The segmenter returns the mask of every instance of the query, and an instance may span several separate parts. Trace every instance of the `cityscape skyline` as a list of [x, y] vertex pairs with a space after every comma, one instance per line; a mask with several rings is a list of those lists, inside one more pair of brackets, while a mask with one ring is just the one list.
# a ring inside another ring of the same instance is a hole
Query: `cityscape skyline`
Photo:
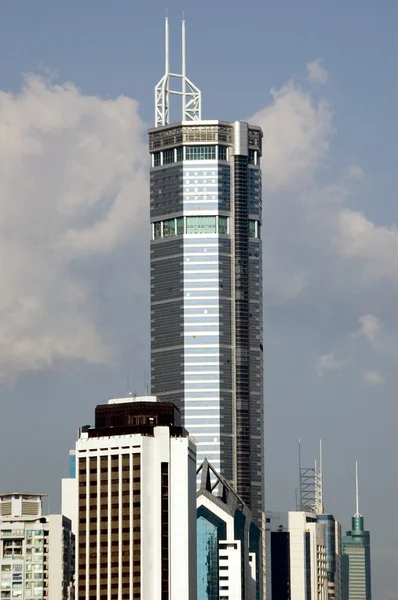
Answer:
[[[303, 418], [297, 415], [294, 410], [287, 413], [289, 417], [284, 419], [284, 428], [281, 427], [282, 422], [281, 418], [283, 413], [278, 414], [277, 406], [281, 409], [286, 405], [285, 400], [281, 403], [281, 393], [286, 394], [290, 393], [293, 399], [293, 386], [290, 390], [289, 382], [300, 381], [303, 385], [297, 392], [302, 399], [309, 387], [308, 386], [309, 369], [305, 366], [304, 358], [311, 363], [311, 357], [307, 353], [309, 348], [311, 348], [311, 344], [305, 328], [308, 324], [304, 321], [302, 330], [303, 352], [296, 355], [297, 367], [289, 369], [289, 377], [284, 380], [279, 377], [278, 387], [275, 388], [275, 378], [271, 372], [277, 364], [282, 358], [281, 349], [287, 347], [284, 338], [285, 332], [280, 320], [276, 319], [277, 313], [273, 307], [271, 311], [267, 303], [267, 324], [269, 324], [269, 337], [267, 338], [268, 368], [268, 385], [272, 387], [268, 391], [275, 390], [268, 396], [267, 407], [269, 412], [269, 416], [279, 432], [283, 431], [284, 443], [285, 448], [283, 452], [277, 451], [279, 465], [284, 471], [284, 466], [288, 466], [288, 471], [292, 472], [292, 467], [289, 466], [291, 459], [288, 458], [290, 452], [290, 448], [295, 444], [294, 440], [299, 436], [308, 440], [312, 443], [311, 435], [313, 431], [317, 430], [316, 437], [322, 436], [325, 440], [326, 444], [330, 445], [332, 441], [329, 435], [324, 435], [325, 427], [322, 423], [325, 416], [325, 405], [334, 397], [334, 407], [335, 411], [333, 415], [329, 412], [329, 417], [331, 421], [328, 428], [335, 431], [339, 431], [339, 439], [343, 441], [343, 447], [341, 449], [336, 449], [336, 465], [343, 454], [343, 448], [347, 455], [347, 443], [343, 434], [346, 431], [347, 440], [350, 439], [351, 448], [356, 444], [357, 450], [352, 453], [358, 455], [363, 463], [369, 466], [369, 472], [373, 474], [371, 481], [377, 486], [377, 482], [383, 477], [383, 473], [376, 472], [373, 467], [374, 462], [373, 453], [377, 456], [377, 452], [371, 443], [369, 448], [361, 442], [359, 437], [355, 435], [348, 438], [348, 424], [352, 410], [357, 407], [357, 398], [356, 394], [361, 394], [361, 413], [362, 423], [366, 423], [366, 420], [372, 411], [370, 403], [372, 396], [376, 395], [383, 398], [388, 391], [390, 385], [387, 381], [384, 385], [382, 380], [386, 374], [382, 372], [371, 363], [368, 355], [368, 367], [360, 366], [358, 354], [349, 360], [349, 352], [353, 353], [353, 346], [360, 343], [364, 344], [375, 340], [377, 341], [385, 335], [384, 331], [387, 315], [381, 311], [378, 313], [369, 304], [367, 308], [365, 302], [360, 313], [352, 315], [350, 321], [353, 325], [348, 325], [352, 334], [351, 341], [351, 347], [345, 349], [346, 353], [344, 357], [344, 347], [342, 347], [343, 352], [343, 356], [339, 355], [336, 349], [333, 353], [333, 345], [327, 346], [319, 352], [318, 357], [315, 362], [318, 370], [318, 379], [313, 379], [315, 396], [322, 390], [322, 402], [314, 403], [314, 397], [310, 395], [301, 404], [303, 411]], [[14, 402], [20, 397], [24, 407], [26, 404], [25, 400], [27, 390], [26, 385], [29, 385], [29, 397], [36, 398], [40, 389], [38, 406], [42, 406], [40, 413], [43, 417], [42, 424], [37, 422], [37, 418], [33, 415], [33, 420], [31, 417], [33, 413], [30, 407], [26, 406], [26, 416], [28, 420], [36, 429], [37, 433], [43, 430], [44, 423], [49, 423], [51, 418], [60, 419], [65, 423], [65, 409], [61, 405], [61, 401], [67, 392], [68, 404], [67, 410], [69, 422], [73, 425], [73, 416], [78, 414], [78, 408], [81, 405], [84, 411], [88, 412], [88, 406], [93, 397], [98, 395], [99, 387], [104, 389], [104, 381], [106, 387], [109, 391], [109, 395], [114, 395], [117, 390], [125, 386], [120, 382], [125, 381], [126, 365], [121, 364], [117, 369], [107, 368], [103, 372], [101, 368], [79, 365], [76, 363], [65, 362], [70, 359], [62, 358], [63, 364], [57, 358], [52, 372], [47, 367], [43, 377], [43, 372], [38, 371], [37, 374], [25, 375], [16, 380], [12, 387], [6, 387], [4, 393], [7, 406], [5, 414], [12, 415], [14, 410], [7, 402], [7, 398], [12, 398]], [[103, 311], [105, 299], [107, 304], [109, 316], [119, 308], [124, 306], [124, 299], [117, 298], [117, 289], [121, 290], [121, 296], [125, 295], [126, 301], [131, 293], [131, 284], [134, 288], [134, 282], [124, 283], [125, 287], [120, 287], [120, 283], [115, 273], [115, 265], [109, 259], [101, 259], [101, 266], [97, 260], [97, 265], [91, 270], [89, 278], [86, 283], [91, 285], [95, 278], [100, 277], [102, 290], [98, 298], [99, 305]], [[93, 363], [107, 361], [104, 344], [94, 343], [93, 347], [92, 341], [87, 345], [82, 347], [81, 359], [85, 360], [91, 354], [91, 359]], [[332, 471], [329, 470], [329, 481], [324, 484], [330, 487], [330, 481], [333, 481], [333, 487], [337, 489], [333, 493], [333, 508], [334, 506], [338, 491], [347, 488], [347, 477], [343, 472], [339, 473], [336, 467], [332, 464]], [[69, 238], [70, 247], [68, 251], [74, 253], [77, 257], [84, 247], [82, 244], [92, 244], [86, 248], [92, 253], [97, 253], [94, 239], [89, 240], [83, 229], [80, 239]], [[133, 314], [137, 315], [144, 314], [142, 308], [145, 302], [145, 286], [141, 286], [143, 279], [134, 275], [137, 285], [134, 298], [141, 298], [141, 313], [137, 309], [137, 304], [132, 303], [134, 307]], [[36, 90], [41, 102], [45, 102], [51, 99], [51, 88], [46, 88], [47, 84], [41, 87], [38, 81]], [[121, 310], [119, 323], [113, 328], [115, 337], [121, 334], [119, 342], [126, 343], [122, 329], [125, 324], [125, 314]], [[140, 375], [144, 370], [138, 361], [133, 367], [127, 366], [131, 369], [130, 380], [136, 382], [144, 377]], [[341, 391], [342, 386], [346, 388], [346, 394], [350, 390], [356, 393], [350, 398], [350, 404], [344, 403], [344, 413], [342, 410], [342, 404], [338, 397], [339, 391]], [[16, 358], [22, 355], [15, 355], [14, 363], [9, 363], [9, 357], [6, 355], [2, 365], [10, 364], [9, 373], [20, 371], [22, 363]], [[68, 354], [62, 354], [64, 346], [64, 337], [66, 329], [58, 329], [58, 347], [61, 351], [60, 356], [68, 357]], [[119, 251], [118, 265], [125, 275], [128, 262], [128, 257], [123, 257]], [[383, 528], [377, 528], [379, 539], [379, 547], [389, 543], [389, 537], [386, 533], [381, 543], [381, 535]], [[42, 367], [37, 367], [37, 361], [35, 347], [33, 346], [31, 352], [31, 360], [32, 368], [37, 369]], [[52, 349], [54, 342], [50, 339], [48, 347], [42, 346], [49, 352], [47, 360], [51, 363], [53, 359]], [[357, 384], [355, 378], [356, 373], [363, 374], [365, 384], [360, 384], [363, 386], [368, 382], [369, 388], [361, 387], [358, 380]], [[133, 335], [134, 343], [130, 342], [130, 348], [134, 348], [134, 344], [138, 344], [142, 348], [143, 344], [138, 340], [143, 339], [142, 333], [138, 336]], [[272, 456], [268, 449], [267, 456], [270, 459], [271, 469], [269, 476], [275, 479], [275, 466], [272, 468]], [[366, 511], [368, 522], [371, 526], [372, 531], [375, 530], [373, 514], [370, 517], [368, 507]], [[13, 482], [15, 476], [6, 469], [5, 474], [11, 484], [6, 487], [14, 487]], [[279, 328], [282, 337], [280, 341], [281, 347], [274, 343], [278, 340], [275, 336], [275, 327]], [[90, 339], [89, 329], [81, 328], [81, 339]], [[276, 437], [271, 433], [271, 437], [268, 438], [273, 448], [281, 448], [276, 442]], [[37, 440], [38, 444], [34, 446], [36, 453], [45, 451], [38, 437]], [[141, 323], [135, 325], [137, 333], [140, 328], [143, 333], [146, 325], [143, 318]], [[367, 489], [364, 497], [366, 502], [369, 502], [372, 508], [372, 496]], [[78, 103], [81, 102], [80, 106], [83, 108], [83, 101], [79, 98], [84, 98], [84, 94], [77, 93], [75, 97]], [[72, 344], [69, 356], [75, 357], [77, 347]], [[373, 423], [374, 436], [377, 435], [378, 421], [374, 418]], [[354, 169], [350, 172], [352, 177], [360, 177], [360, 171]], [[139, 149], [141, 143], [139, 135], [133, 137], [134, 145], [137, 141]], [[275, 98], [270, 105], [280, 107], [280, 100]], [[64, 432], [60, 438], [66, 441], [68, 447], [67, 439], [71, 438]], [[140, 158], [140, 151], [136, 151], [134, 160], [139, 162]], [[318, 92], [305, 92], [305, 94], [313, 94], [318, 93], [322, 95], [322, 88], [318, 88]], [[293, 433], [294, 429], [291, 422], [292, 415], [296, 421], [295, 426], [296, 431]], [[109, 243], [111, 249], [115, 247], [115, 243], [111, 237]], [[283, 485], [278, 496], [288, 498], [285, 492], [282, 493]], [[262, 118], [261, 124], [263, 125], [265, 117], [271, 115], [271, 112], [267, 112]], [[27, 100], [33, 88], [28, 87], [26, 94]], [[114, 115], [123, 108], [120, 103], [116, 108]], [[273, 490], [272, 495], [277, 490], [277, 486], [271, 484], [270, 489]], [[339, 507], [339, 510], [333, 510], [341, 519], [342, 513]], [[299, 375], [300, 369], [303, 369], [302, 376], [308, 381], [301, 380]], [[70, 318], [69, 314], [70, 307], [66, 305], [67, 310], [65, 317]], [[122, 240], [125, 235], [123, 226], [120, 230]], [[95, 265], [95, 260], [91, 259], [89, 261], [87, 256], [87, 268], [90, 262]], [[58, 450], [58, 464], [61, 464], [60, 454], [62, 450]], [[62, 84], [61, 86], [59, 100], [63, 98]], [[88, 387], [81, 386], [82, 381], [87, 381]], [[125, 145], [122, 154], [132, 145]], [[72, 276], [83, 275], [84, 268], [79, 275], [76, 271]], [[112, 111], [113, 104], [108, 102], [108, 108]], [[139, 177], [140, 169], [135, 172], [135, 177]], [[308, 430], [305, 429], [305, 420], [308, 420]], [[270, 289], [267, 289], [267, 297], [269, 302]], [[26, 426], [22, 419], [21, 426], [23, 430]], [[49, 435], [53, 437], [56, 433], [50, 430]], [[20, 464], [22, 468], [18, 470], [19, 473], [23, 472], [23, 463]], [[40, 474], [39, 477], [44, 477], [43, 482], [48, 475]], [[104, 117], [98, 115], [103, 113], [98, 113], [96, 119], [101, 119]], [[267, 183], [267, 193], [270, 194], [269, 183]], [[341, 373], [340, 378], [335, 377], [335, 373]], [[312, 66], [312, 74], [316, 70], [316, 66]], [[4, 96], [6, 103], [8, 100], [8, 94]], [[318, 314], [316, 322], [320, 323], [320, 318]], [[36, 186], [34, 178], [31, 185]], [[7, 432], [4, 430], [5, 438], [7, 440]], [[276, 502], [272, 502], [272, 506], [276, 507]], [[48, 460], [43, 453], [44, 461]], [[266, 273], [270, 266], [266, 265]], [[289, 352], [285, 357], [289, 360]], [[138, 240], [139, 234], [134, 233]], [[267, 243], [269, 244], [270, 239], [268, 235]], [[102, 105], [98, 102], [98, 109]], [[365, 482], [365, 486], [369, 486], [369, 483]], [[269, 144], [266, 149], [269, 153]], [[295, 93], [294, 87], [291, 94]], [[307, 217], [304, 213], [303, 220]], [[53, 136], [50, 129], [50, 137]], [[43, 232], [40, 228], [40, 236]], [[114, 287], [112, 283], [118, 283]], [[317, 105], [313, 104], [314, 110]], [[106, 327], [110, 326], [108, 321]], [[96, 352], [94, 352], [94, 345], [96, 348]], [[63, 385], [59, 388], [61, 381]], [[129, 106], [125, 104], [125, 109]], [[79, 268], [83, 268], [82, 263]], [[314, 428], [314, 424], [319, 425]], [[44, 487], [40, 483], [40, 488]], [[130, 123], [127, 119], [126, 124]], [[46, 144], [42, 147], [47, 148]], [[135, 356], [134, 352], [130, 355]], [[278, 173], [274, 171], [275, 176]], [[65, 195], [65, 201], [68, 199]], [[386, 435], [386, 444], [388, 439]], [[382, 589], [380, 593], [385, 592]], [[67, 276], [71, 277], [72, 273]], [[105, 326], [106, 321], [102, 324]], [[331, 352], [327, 353], [330, 348]], [[277, 394], [274, 393], [276, 388]], [[32, 81], [29, 85], [33, 85]], [[267, 209], [269, 212], [269, 204]], [[107, 295], [110, 299], [106, 299]], [[378, 318], [374, 315], [378, 314]], [[270, 353], [272, 348], [272, 356]], [[22, 367], [22, 371], [26, 367]], [[65, 387], [64, 391], [61, 387]], [[373, 542], [377, 541], [373, 538]]]

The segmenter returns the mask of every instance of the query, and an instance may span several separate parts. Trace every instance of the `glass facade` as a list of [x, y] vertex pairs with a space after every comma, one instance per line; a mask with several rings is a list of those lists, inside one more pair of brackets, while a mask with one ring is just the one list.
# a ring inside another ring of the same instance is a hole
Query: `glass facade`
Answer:
[[189, 234], [201, 234], [216, 233], [216, 216], [195, 216], [186, 218], [187, 226], [186, 233]]
[[199, 507], [197, 515], [197, 598], [203, 600], [219, 600], [219, 541], [226, 539], [226, 523], [220, 519], [204, 507]]
[[250, 157], [237, 155], [238, 147], [234, 148], [234, 135], [240, 124], [222, 124], [222, 136], [216, 138], [219, 126], [200, 124], [183, 124], [150, 132], [151, 153], [165, 153], [168, 149], [157, 150], [166, 140], [175, 141], [175, 162], [152, 169], [150, 176], [151, 221], [152, 225], [151, 266], [151, 392], [159, 398], [173, 402], [181, 409], [185, 426], [197, 442], [197, 460], [199, 465], [205, 458], [235, 487], [251, 509], [256, 523], [260, 522], [263, 505], [263, 435], [262, 256], [260, 235], [261, 213], [261, 175], [259, 161], [261, 154], [261, 133], [258, 129], [248, 130], [247, 124], [241, 124], [242, 132], [237, 138], [247, 137], [249, 145], [256, 141], [256, 164], [251, 164]]
[[[221, 216], [195, 216], [191, 217], [186, 217], [186, 225], [184, 231], [184, 218], [181, 217], [154, 222], [153, 227], [153, 240], [170, 237], [177, 235], [190, 234], [201, 235], [214, 234], [219, 233], [223, 235], [229, 235], [229, 218]], [[254, 235], [250, 237], [256, 237]]]
[[186, 160], [216, 160], [216, 146], [206, 146], [186, 146]]
[[76, 454], [74, 450], [69, 451], [69, 478], [76, 478]]
[[357, 515], [352, 518], [352, 530], [347, 532], [342, 541], [342, 566], [343, 596], [344, 600], [371, 600], [372, 596], [371, 591], [371, 567], [370, 544], [370, 532], [364, 530], [364, 520], [362, 516]]

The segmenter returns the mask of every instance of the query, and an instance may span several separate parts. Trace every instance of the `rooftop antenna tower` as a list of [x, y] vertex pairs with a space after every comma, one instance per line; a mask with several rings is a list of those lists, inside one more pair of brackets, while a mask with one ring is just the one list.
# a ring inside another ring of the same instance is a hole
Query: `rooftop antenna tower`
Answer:
[[[155, 126], [158, 127], [168, 125], [170, 121], [170, 95], [180, 95], [182, 98], [182, 121], [194, 121], [201, 120], [201, 91], [188, 78], [186, 74], [186, 38], [185, 19], [182, 20], [182, 65], [181, 74], [170, 73], [169, 46], [169, 27], [168, 18], [166, 15], [165, 22], [165, 73], [155, 88]], [[174, 87], [175, 80], [181, 81], [181, 86]]]
[[307, 468], [301, 466], [301, 449], [299, 443], [299, 510], [316, 514], [323, 514], [323, 495], [322, 472], [322, 442], [320, 442], [320, 466], [317, 465], [317, 461], [315, 461], [314, 467]]
[[355, 517], [360, 517], [362, 516], [359, 511], [359, 488], [358, 469], [358, 463], [356, 460], [356, 512], [354, 516]]

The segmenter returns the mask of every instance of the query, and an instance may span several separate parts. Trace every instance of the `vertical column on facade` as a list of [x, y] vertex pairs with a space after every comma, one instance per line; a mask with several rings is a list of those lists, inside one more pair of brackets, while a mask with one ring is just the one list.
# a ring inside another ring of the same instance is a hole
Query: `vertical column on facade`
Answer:
[[85, 511], [85, 543], [85, 567], [84, 565], [85, 573], [85, 599], [89, 600], [89, 535], [90, 509], [90, 482], [89, 471], [90, 467], [88, 455], [85, 459], [86, 466], [85, 470], [86, 476], [86, 495], [85, 504], [86, 502]]
[[235, 367], [236, 375], [236, 432], [237, 490], [243, 501], [250, 507], [251, 504], [250, 467], [250, 412], [249, 333], [249, 218], [248, 195], [248, 129], [246, 123], [235, 123], [234, 133], [233, 185], [234, 201], [235, 291], [235, 327], [236, 363]]
[[132, 599], [141, 599], [141, 470], [141, 455], [138, 453], [134, 453], [132, 457], [133, 464], [132, 469], [133, 474], [132, 495], [132, 512], [131, 519], [132, 525], [131, 532], [131, 538], [133, 561], [133, 592]]
[[129, 494], [128, 498], [131, 508], [129, 515], [129, 529], [130, 533], [129, 546], [129, 590], [130, 598], [133, 599], [133, 576], [134, 554], [134, 526], [133, 519], [134, 509], [133, 504], [134, 500], [133, 491], [133, 455], [130, 450], [129, 457]]
[[122, 489], [123, 467], [123, 455], [119, 455], [119, 459], [118, 482], [118, 527], [117, 525], [118, 533], [118, 578], [117, 576], [118, 584], [118, 597], [121, 599], [122, 595], [123, 561], [123, 543], [122, 526], [123, 512]]
[[111, 454], [108, 457], [108, 467], [107, 471], [108, 483], [108, 503], [107, 520], [105, 528], [107, 533], [107, 588], [108, 598], [111, 598], [111, 533], [111, 529], [112, 508], [111, 510], [112, 502], [112, 488], [111, 481], [112, 483], [111, 458]]
[[99, 478], [100, 482], [99, 492], [100, 502], [99, 518], [100, 522], [99, 528], [100, 536], [100, 567], [99, 571], [100, 587], [100, 593], [98, 597], [102, 600], [107, 600], [108, 596], [108, 575], [109, 571], [108, 560], [109, 555], [108, 548], [108, 528], [107, 530], [109, 519], [108, 513], [109, 507], [109, 495], [110, 491], [108, 476], [108, 456], [103, 454], [100, 458]]
[[101, 537], [100, 533], [101, 531], [101, 489], [101, 459], [99, 453], [96, 458], [97, 482], [97, 518], [96, 522], [97, 538], [97, 544], [96, 551], [97, 555], [96, 566], [96, 598], [100, 599], [101, 571]]

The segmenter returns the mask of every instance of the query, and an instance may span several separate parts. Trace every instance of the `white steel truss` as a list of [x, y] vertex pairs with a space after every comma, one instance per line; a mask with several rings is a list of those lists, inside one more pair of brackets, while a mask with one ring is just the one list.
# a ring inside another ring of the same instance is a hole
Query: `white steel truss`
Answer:
[[[166, 16], [165, 23], [165, 73], [155, 88], [155, 126], [157, 127], [169, 124], [170, 111], [169, 106], [170, 95], [178, 95], [182, 97], [182, 121], [194, 121], [201, 120], [201, 92], [197, 86], [190, 81], [186, 75], [186, 53], [185, 30], [185, 20], [182, 21], [182, 74], [171, 73], [169, 64], [169, 32], [168, 19]], [[176, 79], [181, 81], [181, 89], [173, 89], [172, 82]]]

